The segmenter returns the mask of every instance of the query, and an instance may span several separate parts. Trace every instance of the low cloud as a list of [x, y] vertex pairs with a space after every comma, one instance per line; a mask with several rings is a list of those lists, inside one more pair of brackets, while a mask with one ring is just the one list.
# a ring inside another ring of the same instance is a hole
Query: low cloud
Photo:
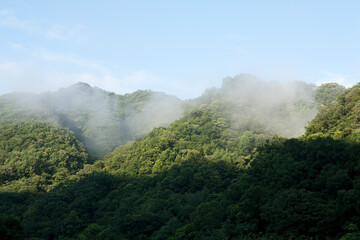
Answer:
[[317, 112], [315, 101], [313, 95], [314, 85], [309, 84], [299, 81], [271, 81], [266, 82], [261, 80], [254, 76], [246, 74], [241, 74], [232, 78], [230, 77], [225, 79], [220, 90], [222, 95], [231, 103], [233, 118], [233, 128], [256, 129], [260, 126], [271, 134], [279, 134], [286, 137], [297, 137], [304, 133], [304, 127], [313, 119]]

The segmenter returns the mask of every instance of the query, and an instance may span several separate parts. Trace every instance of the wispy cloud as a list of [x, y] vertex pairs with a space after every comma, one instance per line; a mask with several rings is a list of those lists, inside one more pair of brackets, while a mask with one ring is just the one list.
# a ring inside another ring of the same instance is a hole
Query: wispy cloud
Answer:
[[71, 53], [62, 53], [43, 48], [37, 48], [32, 51], [32, 56], [48, 62], [61, 62], [67, 64], [72, 64], [83, 67], [99, 71], [105, 73], [111, 72], [110, 71], [110, 70], [95, 61], [87, 60], [89, 59], [84, 59]]
[[23, 51], [25, 49], [23, 45], [16, 43], [12, 42], [8, 42], [8, 46], [12, 49], [14, 50]]
[[[22, 91], [31, 92], [55, 91], [60, 88], [69, 86], [77, 82], [86, 82], [92, 85], [111, 91], [116, 91], [122, 81], [120, 79], [109, 73], [82, 71], [78, 71], [66, 72], [55, 69], [48, 68], [45, 64], [16, 61], [8, 61], [0, 63], [0, 94], [5, 94], [5, 93]], [[127, 90], [131, 90], [129, 87]]]
[[3, 27], [19, 29], [28, 33], [40, 35], [48, 39], [63, 40], [72, 40], [81, 38], [82, 32], [85, 28], [85, 26], [81, 24], [75, 24], [72, 26], [68, 26], [56, 24], [41, 24], [34, 22], [21, 19], [17, 17], [10, 11], [6, 10], [2, 10], [0, 13], [0, 27]]
[[73, 26], [54, 25], [53, 25], [46, 29], [43, 29], [43, 32], [46, 37], [52, 39], [62, 39], [67, 40], [71, 39], [78, 38], [80, 34], [81, 31], [85, 29], [85, 26], [81, 24], [77, 24]]
[[[33, 63], [16, 61], [9, 61], [0, 63], [0, 94], [3, 94], [11, 92], [36, 92], [55, 91], [63, 87], [67, 87], [77, 82], [86, 82], [93, 86], [99, 87], [109, 91], [113, 91], [117, 92], [117, 90], [121, 85], [121, 83], [125, 81], [110, 74], [90, 72], [85, 71], [79, 72], [65, 72], [56, 70], [52, 70], [43, 65], [37, 63]], [[128, 91], [134, 91], [130, 88], [127, 88]]]
[[[145, 69], [125, 70], [119, 70], [114, 62], [110, 64], [102, 59], [98, 59], [86, 58], [74, 52], [56, 50], [32, 45], [25, 42], [15, 42], [9, 40], [5, 43], [8, 50], [12, 50], [12, 55], [4, 56], [0, 59], [0, 94], [16, 91], [30, 91], [35, 92], [54, 91], [62, 87], [66, 87], [79, 81], [88, 83], [91, 85], [121, 94], [132, 92], [141, 89], [149, 89], [157, 91], [162, 91], [183, 98], [198, 97], [205, 88], [199, 79], [186, 80], [169, 76], [165, 77], [157, 73]], [[78, 25], [71, 28], [61, 25], [49, 25], [39, 24], [18, 18], [11, 11], [0, 11], [0, 28], [12, 28], [24, 31], [30, 34], [38, 34], [45, 38], [50, 39], [70, 40], [82, 31], [82, 27]]]
[[13, 14], [11, 13], [13, 12], [7, 9], [3, 9], [1, 10], [0, 11], [0, 16], [5, 15]]
[[93, 86], [101, 88], [105, 90], [122, 94], [129, 93], [141, 89], [150, 89], [156, 91], [162, 91], [183, 98], [191, 98], [199, 96], [205, 88], [200, 84], [193, 82], [176, 79], [165, 79], [151, 72], [144, 70], [135, 71], [125, 74], [113, 74], [110, 70], [102, 71], [92, 71], [88, 69], [77, 71], [66, 72], [50, 68], [45, 64], [14, 61], [0, 62], [0, 94], [12, 92], [36, 92], [55, 91], [60, 88], [69, 86], [77, 82], [86, 82]]
[[356, 79], [345, 75], [337, 74], [329, 72], [325, 72], [325, 73], [323, 78], [316, 82], [316, 85], [320, 85], [324, 83], [328, 83], [333, 82], [337, 83], [348, 88], [351, 87], [356, 84], [359, 80], [358, 78], [356, 81]]
[[7, 62], [0, 63], [0, 94], [11, 92], [19, 91], [36, 92], [41, 92], [45, 91], [54, 90], [65, 85], [65, 86], [71, 83], [71, 79], [66, 77], [65, 74], [62, 74], [51, 72], [45, 68], [36, 64], [24, 62], [9, 61]]
[[[7, 71], [6, 76], [16, 76], [16, 67], [30, 71], [30, 66], [34, 67], [38, 73], [42, 71], [43, 80], [47, 82], [42, 84], [48, 88], [47, 90], [55, 90], [60, 87], [64, 87], [76, 82], [86, 82], [93, 86], [97, 86], [106, 90], [124, 94], [130, 92], [140, 89], [149, 89], [157, 91], [162, 91], [183, 98], [197, 97], [209, 86], [207, 85], [208, 79], [201, 81], [198, 79], [188, 80], [180, 79], [172, 77], [168, 78], [161, 77], [160, 75], [147, 70], [140, 70], [121, 72], [112, 69], [96, 60], [85, 59], [73, 53], [63, 53], [43, 48], [27, 48], [21, 45], [14, 43], [9, 43], [11, 47], [19, 51], [28, 56], [32, 59], [31, 64], [22, 62], [18, 62], [11, 70]], [[17, 82], [21, 85], [21, 78], [13, 82]], [[34, 77], [34, 72], [28, 75]], [[4, 73], [0, 72], [0, 79]], [[14, 74], [9, 74], [12, 70]], [[50, 73], [49, 69], [53, 69]], [[34, 79], [35, 83], [38, 80]], [[51, 82], [55, 83], [52, 86]]]

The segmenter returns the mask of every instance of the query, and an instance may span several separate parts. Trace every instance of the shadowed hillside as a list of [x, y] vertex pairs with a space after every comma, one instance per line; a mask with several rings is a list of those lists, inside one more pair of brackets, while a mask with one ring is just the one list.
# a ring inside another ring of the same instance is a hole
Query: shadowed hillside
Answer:
[[[3, 133], [2, 138], [2, 182], [0, 197], [1, 227], [12, 221], [13, 227], [3, 227], [5, 234], [11, 235], [16, 228], [18, 236], [30, 239], [275, 239], [355, 239], [359, 237], [360, 217], [359, 201], [360, 151], [356, 107], [360, 100], [357, 85], [339, 95], [337, 101], [333, 103], [338, 87], [325, 85], [318, 88], [299, 82], [286, 84], [264, 82], [252, 77], [241, 75], [224, 81], [222, 88], [208, 90], [200, 98], [187, 101], [184, 105], [184, 116], [165, 127], [155, 128], [140, 139], [118, 147], [100, 160], [89, 162], [82, 144], [76, 137], [76, 131], [67, 129], [56, 119], [52, 122], [44, 114], [42, 120], [19, 120], [27, 117], [21, 109], [10, 110], [14, 102], [2, 104]], [[145, 131], [139, 120], [129, 118], [138, 114], [146, 122], [143, 114], [154, 112], [153, 107], [130, 99], [137, 95], [123, 95], [132, 104], [131, 113], [123, 106], [127, 124], [138, 125]], [[306, 129], [306, 134], [297, 138], [289, 139], [278, 136], [299, 132], [299, 127], [322, 105], [321, 110]], [[62, 111], [73, 123], [77, 123], [77, 111]], [[151, 118], [153, 122], [158, 122], [163, 118], [156, 114]], [[88, 85], [79, 84], [80, 88], [91, 89]], [[147, 93], [139, 91], [133, 94]], [[77, 109], [75, 101], [72, 106]]]

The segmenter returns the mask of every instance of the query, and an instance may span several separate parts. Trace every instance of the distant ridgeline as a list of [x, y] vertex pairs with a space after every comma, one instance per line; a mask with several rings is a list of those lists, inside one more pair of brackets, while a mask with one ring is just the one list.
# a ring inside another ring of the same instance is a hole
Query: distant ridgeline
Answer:
[[358, 239], [360, 223], [360, 84], [348, 90], [337, 84], [324, 84], [319, 87], [301, 82], [264, 82], [251, 75], [240, 75], [224, 80], [220, 89], [209, 89], [199, 98], [183, 101], [165, 94], [148, 91], [139, 91], [121, 96], [80, 83], [57, 92], [37, 95], [12, 94], [0, 97], [0, 182], [0, 234], [21, 239], [269, 239]]
[[124, 144], [138, 136], [142, 136], [148, 132], [154, 127], [162, 126], [166, 126], [182, 116], [181, 101], [174, 97], [161, 93], [149, 91], [143, 91], [139, 90], [131, 94], [119, 95], [91, 87], [85, 83], [78, 83], [68, 88], [62, 89], [54, 93], [32, 94], [20, 93], [3, 95], [0, 99], [0, 120], [25, 119], [32, 119], [41, 120], [57, 127], [70, 129], [75, 135], [84, 145], [90, 155], [90, 161], [102, 158], [106, 153], [111, 151], [118, 146]]

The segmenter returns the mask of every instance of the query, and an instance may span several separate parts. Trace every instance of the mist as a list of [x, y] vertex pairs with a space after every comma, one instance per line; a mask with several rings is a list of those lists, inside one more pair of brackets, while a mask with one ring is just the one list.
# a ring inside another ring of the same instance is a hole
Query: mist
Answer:
[[[126, 118], [127, 123], [130, 127], [138, 136], [142, 136], [147, 133], [151, 131], [155, 127], [167, 127], [169, 124], [182, 117], [184, 113], [183, 107], [183, 102], [176, 97], [172, 96], [162, 93], [152, 93], [149, 98], [140, 110], [135, 113], [127, 114], [130, 116]], [[132, 112], [135, 110], [128, 107], [127, 112]]]
[[[140, 90], [123, 95], [119, 95], [94, 87], [86, 83], [78, 83], [69, 87], [60, 89], [55, 92], [49, 92], [38, 94], [19, 93], [7, 94], [0, 97], [0, 119], [23, 119], [30, 118], [43, 120], [59, 127], [70, 128], [84, 145], [94, 160], [102, 158], [106, 153], [110, 152], [118, 146], [142, 137], [156, 127], [166, 127], [170, 124], [184, 115], [184, 101], [164, 93], [147, 90]], [[200, 97], [192, 101], [209, 104], [220, 101], [226, 104], [226, 108], [230, 108], [230, 120], [233, 128], [247, 130], [276, 134], [286, 137], [297, 137], [303, 134], [306, 126], [315, 116], [319, 108], [314, 97], [316, 86], [299, 81], [283, 82], [277, 81], [267, 82], [247, 74], [241, 74], [234, 77], [229, 77], [224, 79], [221, 87], [209, 89]]]
[[315, 85], [309, 84], [299, 81], [263, 81], [252, 75], [246, 74], [241, 74], [234, 77], [225, 78], [220, 89], [210, 89], [204, 94], [203, 99], [209, 98], [215, 92], [223, 98], [231, 107], [232, 124], [234, 128], [243, 128], [246, 130], [260, 128], [271, 134], [277, 134], [286, 137], [297, 137], [301, 135], [305, 132], [305, 127], [314, 117], [318, 111], [314, 96]]
[[107, 153], [110, 152], [119, 145], [123, 145], [137, 137], [143, 136], [155, 127], [165, 127], [183, 115], [182, 105], [182, 101], [175, 97], [162, 93], [147, 91], [137, 91], [131, 94], [119, 95], [91, 86], [85, 83], [78, 83], [67, 88], [61, 89], [55, 92], [49, 92], [40, 94], [16, 93], [3, 95], [0, 99], [0, 108], [2, 108], [2, 119], [21, 119], [30, 118], [44, 120], [56, 126], [69, 128], [84, 144], [93, 160], [101, 158]]

